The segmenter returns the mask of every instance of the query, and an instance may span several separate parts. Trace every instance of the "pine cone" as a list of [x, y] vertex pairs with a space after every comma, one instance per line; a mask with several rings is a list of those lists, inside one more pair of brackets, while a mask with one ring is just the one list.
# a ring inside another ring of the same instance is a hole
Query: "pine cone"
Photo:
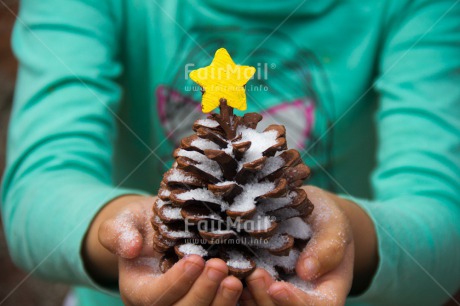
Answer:
[[174, 151], [175, 162], [172, 168], [164, 175], [154, 208], [155, 216], [152, 222], [155, 231], [154, 246], [155, 250], [164, 254], [159, 268], [164, 272], [185, 255], [196, 254], [208, 259], [217, 257], [226, 261], [230, 274], [242, 279], [250, 274], [257, 266], [264, 268], [275, 277], [282, 279], [293, 272], [300, 250], [304, 247], [310, 236], [310, 229], [304, 220], [313, 211], [313, 206], [301, 186], [310, 173], [310, 169], [302, 162], [299, 152], [293, 149], [287, 150], [284, 125], [270, 125], [262, 132], [256, 131], [257, 124], [262, 120], [262, 115], [250, 112], [242, 117], [235, 116], [225, 102], [221, 100], [221, 114], [212, 114], [206, 119], [198, 120], [193, 124], [194, 135], [184, 138], [179, 148]]

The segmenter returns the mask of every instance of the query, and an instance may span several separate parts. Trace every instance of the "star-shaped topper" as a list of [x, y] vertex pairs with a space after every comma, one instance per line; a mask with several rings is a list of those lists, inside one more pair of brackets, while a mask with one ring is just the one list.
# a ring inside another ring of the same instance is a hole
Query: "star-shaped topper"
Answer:
[[226, 99], [228, 106], [244, 111], [247, 107], [245, 90], [244, 86], [254, 74], [256, 70], [254, 67], [236, 65], [225, 48], [221, 48], [216, 51], [213, 61], [209, 66], [195, 70], [190, 73], [190, 78], [203, 88], [202, 105], [202, 111], [207, 114], [218, 107], [221, 99]]

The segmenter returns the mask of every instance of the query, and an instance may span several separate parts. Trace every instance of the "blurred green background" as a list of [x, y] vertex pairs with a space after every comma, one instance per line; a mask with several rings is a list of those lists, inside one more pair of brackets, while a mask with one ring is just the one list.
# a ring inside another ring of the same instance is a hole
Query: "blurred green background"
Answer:
[[[67, 293], [68, 289], [65, 285], [49, 283], [29, 276], [25, 273], [14, 266], [9, 256], [6, 244], [2, 225], [0, 223], [0, 306], [7, 306], [13, 305], [24, 306], [34, 305], [39, 306], [47, 306], [62, 305], [65, 296]], [[18, 0], [0, 0], [0, 178], [4, 169], [6, 132], [14, 89], [14, 82], [16, 74], [16, 62], [11, 52], [10, 43], [11, 32], [12, 28], [18, 8]]]
[[[27, 306], [30, 305], [43, 306], [62, 305], [69, 288], [65, 285], [47, 282], [33, 277], [20, 270], [14, 266], [9, 256], [2, 225], [0, 219], [0, 306], [21, 305]], [[19, 4], [19, 0], [0, 0], [0, 177], [2, 176], [5, 163], [5, 150], [6, 134], [8, 122], [14, 90], [14, 82], [16, 75], [17, 64], [12, 54], [10, 44], [11, 32]], [[458, 305], [456, 302], [452, 301], [444, 305], [449, 306]], [[460, 300], [460, 291], [456, 294], [456, 299]]]

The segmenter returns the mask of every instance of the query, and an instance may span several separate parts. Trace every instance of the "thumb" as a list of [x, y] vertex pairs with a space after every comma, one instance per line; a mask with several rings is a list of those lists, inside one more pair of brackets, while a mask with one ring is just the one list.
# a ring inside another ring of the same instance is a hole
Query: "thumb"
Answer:
[[303, 279], [309, 281], [316, 279], [337, 267], [342, 262], [347, 244], [341, 240], [331, 236], [327, 237], [325, 235], [321, 235], [321, 237], [309, 242], [306, 249], [302, 253], [297, 261], [296, 270], [298, 276]]
[[346, 222], [337, 222], [333, 224], [328, 224], [327, 228], [321, 230], [314, 235], [303, 252], [302, 252], [296, 265], [296, 271], [299, 277], [307, 281], [311, 281], [314, 280], [338, 267], [343, 260], [345, 255], [345, 252], [352, 239], [350, 234], [348, 234], [349, 230]]
[[142, 235], [137, 226], [137, 223], [133, 214], [129, 212], [121, 214], [114, 218], [104, 221], [99, 228], [98, 234], [98, 238], [101, 244], [112, 253], [126, 259], [130, 259], [138, 257], [142, 249], [143, 241]]

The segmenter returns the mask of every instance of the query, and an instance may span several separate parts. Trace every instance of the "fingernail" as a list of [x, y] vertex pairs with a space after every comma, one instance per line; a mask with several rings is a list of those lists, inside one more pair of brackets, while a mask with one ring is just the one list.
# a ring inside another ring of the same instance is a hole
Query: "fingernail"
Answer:
[[222, 272], [222, 271], [212, 268], [207, 268], [207, 270], [206, 274], [209, 280], [216, 282], [220, 281], [225, 277], [225, 273]]
[[238, 294], [238, 291], [230, 289], [231, 288], [223, 287], [222, 295], [225, 299], [232, 300], [236, 298]]
[[265, 289], [265, 281], [263, 277], [259, 277], [259, 278], [254, 279], [250, 281], [249, 280], [250, 285], [256, 289]]
[[203, 268], [203, 266], [199, 264], [195, 261], [192, 259], [187, 259], [185, 263], [185, 271], [190, 274], [194, 276], [198, 276], [201, 272]]
[[288, 300], [289, 296], [289, 294], [287, 290], [283, 287], [279, 288], [273, 288], [275, 289], [270, 288], [268, 293], [269, 293], [270, 297], [271, 295], [275, 300], [280, 301], [284, 301]]
[[319, 271], [319, 264], [317, 259], [311, 257], [304, 260], [304, 267], [307, 277], [309, 277], [310, 278], [316, 276]]

